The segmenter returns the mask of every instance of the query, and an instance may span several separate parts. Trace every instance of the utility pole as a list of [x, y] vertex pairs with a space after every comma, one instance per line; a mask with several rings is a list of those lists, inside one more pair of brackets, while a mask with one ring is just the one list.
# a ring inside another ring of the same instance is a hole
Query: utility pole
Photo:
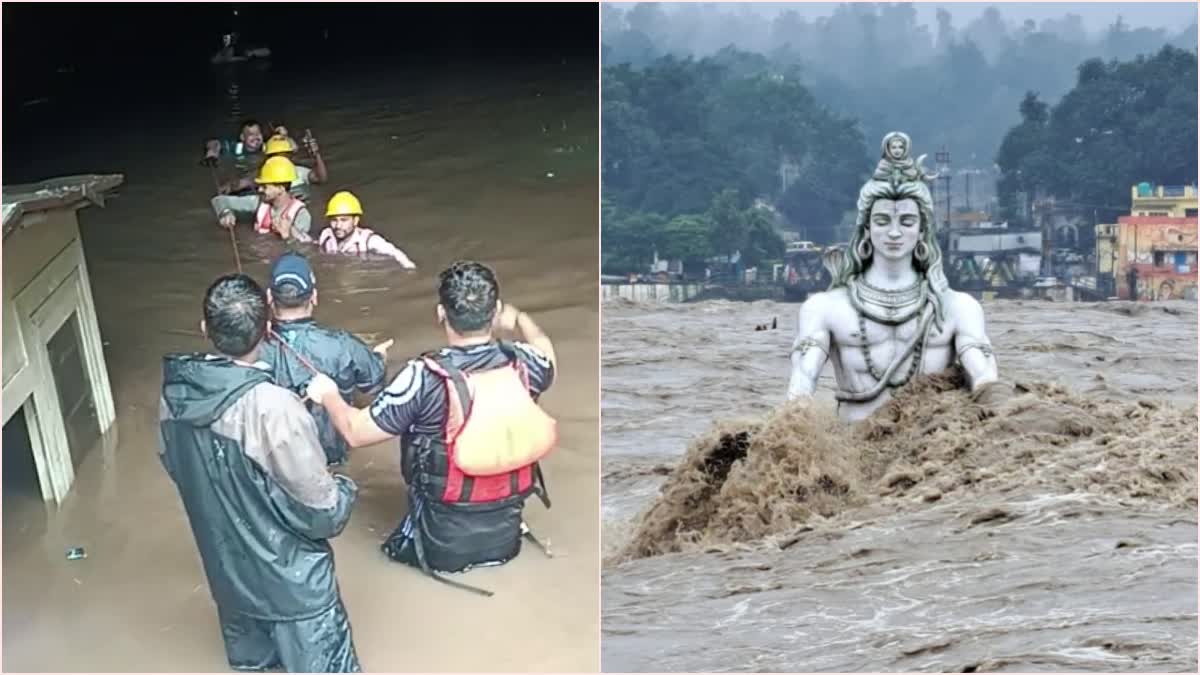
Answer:
[[939, 181], [943, 184], [942, 191], [944, 195], [946, 212], [945, 227], [944, 229], [948, 232], [950, 228], [951, 220], [951, 194], [950, 153], [943, 147], [935, 153], [935, 159], [937, 166]]
[[1055, 210], [1053, 197], [1047, 197], [1037, 201], [1038, 209], [1041, 221], [1042, 241], [1042, 253], [1043, 257], [1042, 264], [1043, 276], [1054, 276], [1053, 255], [1054, 250], [1053, 241], [1053, 215]]

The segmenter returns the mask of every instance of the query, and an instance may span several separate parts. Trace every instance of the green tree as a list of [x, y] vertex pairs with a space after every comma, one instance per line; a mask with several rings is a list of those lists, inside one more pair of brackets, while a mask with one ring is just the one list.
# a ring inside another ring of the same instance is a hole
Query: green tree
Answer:
[[1012, 103], [1028, 90], [1039, 91], [1043, 101], [1056, 102], [1076, 83], [1075, 66], [1089, 58], [1131, 60], [1138, 55], [1152, 55], [1167, 43], [1195, 52], [1196, 27], [1194, 22], [1178, 31], [1134, 27], [1122, 20], [1095, 37], [1086, 31], [1081, 16], [1069, 14], [1035, 23], [1025, 19], [1016, 7], [991, 8], [961, 27], [954, 26], [950, 12], [940, 12], [931, 26], [920, 25], [910, 3], [857, 3], [840, 5], [827, 15], [809, 20], [790, 10], [771, 18], [753, 16], [732, 6], [690, 4], [677, 9], [667, 5], [645, 5], [626, 10], [604, 5], [605, 64], [655, 68], [657, 54], [700, 59], [710, 56], [721, 65], [721, 53], [732, 53], [738, 65], [727, 72], [739, 78], [757, 73], [778, 74], [795, 65], [801, 68], [798, 80], [828, 110], [859, 120], [860, 131], [873, 143], [885, 133], [898, 128], [910, 133], [920, 152], [934, 152], [943, 145], [952, 153], [956, 167], [988, 168], [1008, 129], [1021, 122]]
[[730, 189], [726, 189], [714, 196], [706, 215], [706, 220], [711, 224], [710, 249], [715, 255], [731, 255], [745, 245], [748, 231], [744, 211], [740, 205], [737, 191]]
[[784, 253], [785, 245], [774, 225], [772, 218], [761, 208], [751, 208], [744, 213], [744, 220], [746, 227], [746, 243], [742, 249], [743, 259], [748, 266], [755, 266], [766, 260], [777, 259], [781, 258]]
[[[1163, 184], [1194, 183], [1197, 173], [1196, 151], [1197, 61], [1196, 53], [1167, 46], [1151, 57], [1140, 56], [1128, 62], [1089, 60], [1079, 65], [1076, 86], [1047, 113], [1044, 105], [1027, 97], [1021, 106], [1022, 122], [1007, 133], [996, 160], [1003, 172], [1001, 199], [1011, 205], [1015, 191], [1052, 193], [1059, 201], [1092, 210], [1107, 219], [1126, 211], [1129, 186], [1142, 181]], [[1111, 39], [1125, 39], [1118, 24]]]
[[[1030, 91], [1026, 94], [1019, 107], [1022, 122], [1009, 131], [1002, 142], [995, 161], [1002, 171], [998, 189], [998, 197], [1002, 218], [1020, 222], [1026, 222], [1029, 201], [1038, 190], [1048, 184], [1055, 169], [1055, 159], [1049, 148], [1048, 124], [1049, 120], [1049, 106], [1038, 99], [1038, 93]], [[1023, 205], [1017, 197], [1023, 193], [1027, 196]]]
[[651, 213], [622, 213], [618, 207], [607, 199], [602, 199], [601, 224], [601, 248], [605, 262], [603, 269], [606, 273], [621, 274], [637, 270], [643, 270], [651, 262], [658, 239], [667, 221], [662, 215]]
[[[713, 226], [710, 255], [727, 255], [748, 245], [747, 207], [755, 199], [788, 204], [783, 216], [802, 218], [805, 226], [834, 220], [846, 204], [852, 204], [870, 163], [863, 138], [854, 120], [831, 114], [802, 83], [800, 68], [776, 63], [764, 56], [726, 48], [707, 59], [665, 57], [640, 70], [625, 64], [603, 69], [603, 192], [624, 213], [659, 213], [672, 221], [676, 216], [706, 214]], [[653, 25], [657, 14], [647, 9], [639, 19]], [[763, 230], [760, 234], [764, 250], [771, 248]], [[801, 199], [815, 200], [803, 206]]]
[[661, 233], [657, 238], [659, 242], [659, 256], [669, 259], [679, 259], [687, 263], [701, 261], [708, 257], [710, 252], [710, 240], [712, 233], [712, 223], [703, 215], [680, 215], [672, 219], [661, 228]]

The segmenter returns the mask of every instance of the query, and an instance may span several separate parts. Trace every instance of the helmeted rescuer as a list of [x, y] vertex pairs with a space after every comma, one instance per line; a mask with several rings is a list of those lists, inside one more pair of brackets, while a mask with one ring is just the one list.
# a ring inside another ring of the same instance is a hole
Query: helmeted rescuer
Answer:
[[[273, 325], [276, 333], [286, 346], [273, 340], [264, 342], [259, 358], [270, 366], [276, 383], [299, 394], [312, 377], [312, 373], [296, 354], [306, 359], [319, 370], [330, 375], [338, 385], [340, 393], [348, 403], [356, 390], [369, 394], [376, 394], [385, 383], [386, 371], [385, 357], [392, 340], [388, 340], [372, 349], [350, 332], [318, 323], [313, 316], [319, 300], [315, 274], [308, 260], [298, 253], [290, 252], [280, 256], [272, 266], [267, 294], [274, 318]], [[316, 421], [321, 444], [331, 465], [341, 465], [347, 458], [347, 444], [330, 422], [324, 408], [309, 403]]]
[[[437, 317], [445, 332], [448, 346], [409, 361], [368, 409], [354, 409], [338, 395], [336, 383], [320, 374], [308, 385], [308, 396], [327, 408], [334, 425], [353, 448], [401, 437], [401, 469], [409, 490], [409, 512], [381, 548], [391, 559], [419, 567], [441, 581], [479, 592], [490, 593], [443, 578], [435, 572], [457, 572], [480, 566], [503, 564], [519, 554], [526, 529], [521, 515], [526, 499], [535, 493], [549, 506], [539, 461], [552, 451], [557, 439], [556, 423], [537, 405], [537, 398], [551, 386], [556, 369], [552, 343], [527, 314], [499, 300], [499, 285], [491, 268], [477, 262], [456, 262], [439, 276]], [[509, 342], [495, 339], [495, 331], [516, 331], [525, 341]]]
[[295, 163], [292, 157], [297, 148], [297, 144], [291, 137], [277, 136], [268, 139], [264, 147], [264, 154], [268, 159], [277, 156], [282, 156], [293, 162], [296, 173], [296, 179], [289, 185], [289, 191], [293, 196], [306, 201], [311, 198], [311, 185], [322, 184], [328, 180], [328, 171], [316, 139], [309, 137], [305, 139], [306, 146], [314, 161], [313, 169]]
[[[237, 216], [249, 218], [254, 216], [260, 204], [255, 182], [257, 168], [247, 175], [226, 182], [218, 186], [218, 194], [211, 198], [212, 208], [219, 218], [228, 210]], [[289, 185], [289, 192], [295, 197], [307, 202], [312, 197], [312, 185], [324, 183], [328, 180], [328, 170], [316, 139], [307, 134], [303, 141], [314, 161], [313, 168], [294, 163], [297, 178]], [[290, 160], [298, 147], [296, 141], [288, 136], [285, 127], [277, 127], [277, 133], [258, 146], [255, 156], [259, 165], [266, 159], [276, 156], [282, 156]], [[238, 171], [245, 172], [245, 168]]]
[[327, 205], [326, 216], [329, 220], [329, 226], [322, 230], [317, 240], [318, 246], [327, 253], [338, 253], [356, 255], [367, 253], [375, 253], [388, 256], [398, 261], [407, 269], [415, 269], [415, 265], [404, 252], [372, 229], [361, 226], [363, 208], [358, 198], [350, 192], [342, 191], [333, 195]]
[[263, 150], [265, 156], [269, 157], [279, 155], [284, 155], [286, 156], [295, 151], [296, 145], [290, 137], [286, 137], [275, 135], [268, 139]]
[[239, 274], [218, 278], [205, 294], [202, 329], [218, 353], [175, 353], [164, 357], [160, 421], [161, 461], [178, 490], [195, 539], [220, 622], [229, 665], [238, 670], [260, 670], [281, 667], [290, 672], [357, 672], [359, 668], [348, 617], [340, 596], [329, 539], [339, 534], [348, 522], [358, 489], [348, 477], [329, 474], [314, 422], [297, 394], [271, 383], [271, 373], [257, 359], [269, 323], [266, 294], [251, 277]]
[[[255, 214], [255, 230], [261, 234], [274, 233], [286, 240], [291, 239], [302, 242], [311, 241], [311, 216], [304, 202], [291, 194], [288, 190], [297, 177], [295, 165], [285, 157], [275, 156], [267, 159], [263, 164], [255, 180], [258, 185], [261, 202]], [[222, 226], [232, 228], [236, 223], [235, 215], [230, 209], [221, 214], [219, 221]]]

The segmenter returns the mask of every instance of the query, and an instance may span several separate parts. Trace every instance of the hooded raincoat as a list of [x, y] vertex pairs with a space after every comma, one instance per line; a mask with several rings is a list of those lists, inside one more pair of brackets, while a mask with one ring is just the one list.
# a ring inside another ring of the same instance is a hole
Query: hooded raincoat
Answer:
[[358, 489], [349, 478], [329, 474], [313, 420], [295, 394], [272, 383], [269, 371], [208, 354], [174, 354], [164, 357], [164, 379], [160, 408], [161, 462], [179, 490], [218, 612], [230, 665], [239, 671], [281, 667], [292, 672], [357, 672], [359, 667], [335, 575], [333, 552], [328, 539], [339, 534], [348, 522]]

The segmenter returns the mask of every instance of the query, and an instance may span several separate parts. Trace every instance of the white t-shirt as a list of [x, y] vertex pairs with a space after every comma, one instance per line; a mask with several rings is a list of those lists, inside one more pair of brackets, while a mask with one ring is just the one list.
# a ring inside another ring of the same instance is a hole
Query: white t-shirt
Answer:
[[292, 182], [291, 187], [295, 188], [305, 184], [311, 184], [310, 177], [312, 170], [308, 167], [297, 165], [295, 168], [297, 176], [296, 180]]

